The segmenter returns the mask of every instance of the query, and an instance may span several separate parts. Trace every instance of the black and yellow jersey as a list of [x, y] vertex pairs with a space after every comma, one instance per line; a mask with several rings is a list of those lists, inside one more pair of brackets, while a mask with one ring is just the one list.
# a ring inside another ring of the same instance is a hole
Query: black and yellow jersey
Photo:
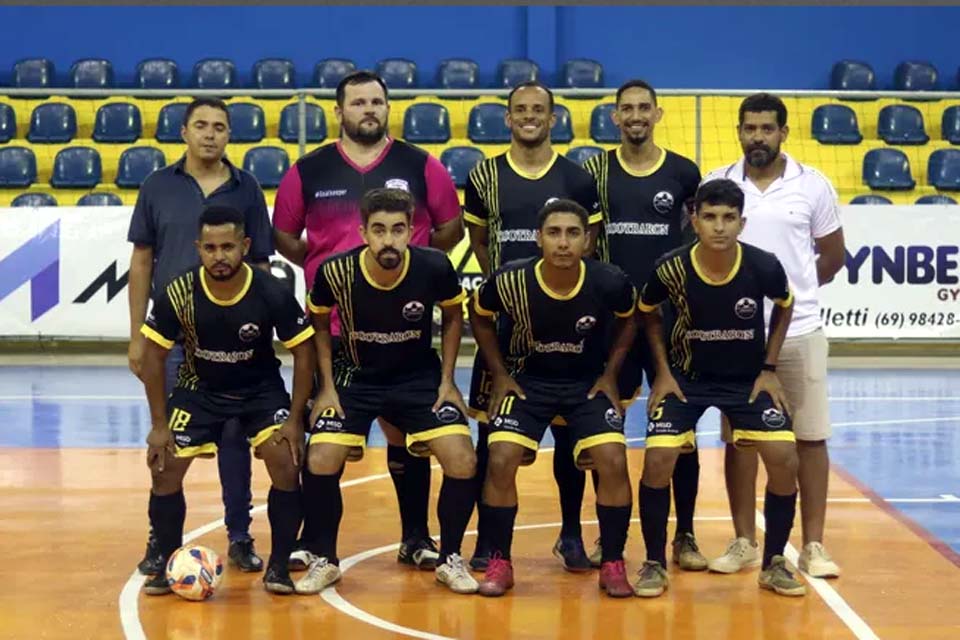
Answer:
[[492, 316], [497, 313], [505, 322], [500, 333], [502, 355], [512, 375], [522, 374], [548, 380], [575, 381], [594, 379], [602, 373], [608, 355], [614, 317], [629, 317], [633, 312], [635, 290], [626, 275], [616, 266], [589, 259], [581, 261], [579, 279], [573, 290], [563, 296], [551, 290], [542, 277], [543, 259], [528, 258], [509, 263], [497, 271], [475, 292], [472, 304], [479, 315]]
[[648, 170], [641, 172], [631, 170], [623, 160], [619, 147], [588, 159], [584, 167], [596, 180], [603, 221], [603, 231], [598, 239], [598, 257], [622, 267], [637, 287], [642, 287], [649, 277], [655, 262], [659, 257], [683, 244], [682, 233], [684, 226], [685, 205], [693, 199], [701, 179], [700, 170], [691, 160], [662, 148], [659, 161]]
[[361, 246], [328, 258], [319, 266], [308, 300], [308, 306], [313, 313], [329, 313], [336, 306], [341, 319], [341, 349], [335, 362], [335, 381], [338, 386], [347, 386], [353, 381], [388, 382], [406, 379], [439, 368], [440, 361], [432, 345], [432, 320], [435, 306], [461, 305], [466, 296], [455, 270], [447, 255], [436, 249], [411, 246], [406, 251], [398, 280], [389, 287], [380, 286], [368, 274], [364, 260], [369, 247]]
[[185, 359], [179, 370], [176, 386], [191, 390], [237, 393], [266, 388], [285, 388], [279, 372], [280, 364], [273, 348], [274, 331], [286, 348], [293, 348], [315, 334], [301, 306], [284, 284], [265, 271], [253, 268], [244, 263], [245, 282], [240, 292], [230, 300], [214, 298], [207, 285], [203, 267], [193, 268], [173, 278], [158, 295], [141, 331], [149, 339], [167, 349], [172, 347], [176, 338], [182, 333]]
[[669, 334], [668, 355], [671, 367], [693, 379], [752, 380], [760, 373], [766, 351], [766, 338], [764, 314], [764, 297], [783, 307], [790, 306], [793, 301], [786, 274], [780, 262], [774, 255], [749, 244], [738, 243], [735, 263], [729, 274], [721, 281], [707, 280], [697, 260], [699, 242], [675, 250], [658, 259], [654, 272], [642, 290], [638, 306], [643, 312], [653, 311], [660, 303], [670, 300], [675, 319]]
[[556, 199], [572, 199], [588, 210], [590, 224], [601, 222], [595, 181], [581, 166], [556, 153], [543, 171], [533, 174], [520, 170], [510, 159], [509, 151], [495, 157], [484, 160], [471, 171], [465, 189], [464, 218], [468, 223], [488, 227], [490, 266], [491, 272], [510, 261], [539, 255], [536, 239], [539, 211], [550, 201]]

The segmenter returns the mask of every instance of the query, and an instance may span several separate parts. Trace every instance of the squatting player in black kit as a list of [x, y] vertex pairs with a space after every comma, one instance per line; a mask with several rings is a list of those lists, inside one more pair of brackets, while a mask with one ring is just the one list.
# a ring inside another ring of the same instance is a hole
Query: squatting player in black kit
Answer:
[[[308, 302], [317, 332], [321, 388], [311, 413], [312, 425], [307, 460], [319, 490], [305, 492], [305, 508], [314, 512], [317, 529], [311, 552], [317, 557], [297, 585], [298, 592], [316, 593], [339, 579], [336, 543], [343, 507], [339, 478], [344, 462], [361, 458], [373, 418], [383, 416], [406, 434], [407, 449], [415, 455], [436, 455], [444, 473], [438, 504], [441, 539], [436, 579], [456, 593], [476, 593], [478, 586], [459, 554], [462, 539], [473, 508], [476, 461], [463, 399], [453, 380], [462, 331], [464, 291], [449, 257], [437, 249], [410, 246], [414, 200], [404, 189], [375, 189], [362, 196], [360, 208], [365, 245], [327, 258], [317, 271]], [[442, 363], [432, 346], [432, 319], [435, 305], [442, 310]], [[336, 306], [343, 326], [335, 354], [330, 333], [330, 313]]]
[[[604, 555], [598, 585], [612, 597], [628, 597], [634, 593], [626, 578], [623, 553], [630, 518], [632, 493], [627, 469], [625, 437], [617, 387], [618, 370], [635, 336], [634, 288], [619, 267], [584, 258], [588, 243], [588, 212], [571, 200], [557, 200], [540, 209], [537, 241], [544, 257], [512, 261], [495, 272], [476, 292], [470, 309], [475, 338], [491, 370], [489, 461], [480, 508], [487, 523], [491, 555], [479, 593], [488, 596], [501, 596], [514, 585], [511, 552], [513, 528], [518, 508], [516, 476], [520, 464], [531, 464], [546, 428], [557, 415], [565, 420], [574, 448], [567, 455], [582, 468], [593, 467], [600, 476], [596, 506]], [[506, 334], [497, 335], [493, 314], [509, 326]]]
[[[784, 391], [774, 371], [792, 314], [793, 297], [783, 267], [774, 255], [737, 240], [746, 220], [742, 215], [745, 195], [733, 181], [722, 179], [701, 185], [696, 195], [693, 222], [699, 241], [661, 256], [638, 302], [658, 370], [649, 400], [646, 451], [639, 498], [641, 525], [648, 557], [633, 588], [642, 597], [658, 597], [668, 586], [665, 554], [670, 478], [680, 451], [696, 446], [695, 429], [699, 417], [713, 405], [732, 421], [734, 445], [755, 446], [764, 462], [768, 477], [764, 511], [766, 528], [760, 586], [783, 595], [800, 596], [806, 589], [786, 567], [783, 553], [795, 517], [798, 458]], [[675, 316], [667, 355], [659, 306], [669, 300]], [[765, 338], [764, 297], [775, 303], [770, 325], [769, 338]]]
[[[153, 475], [148, 514], [164, 561], [181, 545], [186, 510], [182, 480], [194, 457], [216, 454], [225, 421], [238, 418], [257, 457], [264, 459], [272, 482], [267, 503], [272, 537], [271, 556], [262, 581], [269, 592], [288, 594], [295, 590], [286, 565], [301, 522], [299, 465], [304, 439], [302, 423], [315, 369], [314, 331], [296, 299], [278, 279], [243, 262], [251, 241], [244, 234], [244, 214], [226, 206], [209, 207], [201, 213], [198, 246], [201, 265], [175, 277], [155, 298], [154, 306], [141, 331], [148, 338], [141, 369], [153, 426], [147, 438], [147, 462]], [[185, 356], [175, 388], [167, 399], [164, 395], [164, 362], [178, 335], [183, 333]], [[273, 347], [274, 331], [294, 357], [293, 399], [287, 394]], [[145, 593], [155, 595], [171, 592], [162, 572], [146, 581]]]
[[[539, 210], [550, 201], [559, 198], [571, 199], [588, 210], [591, 229], [587, 254], [592, 254], [601, 218], [594, 180], [579, 165], [557, 153], [551, 146], [550, 131], [555, 121], [553, 93], [537, 81], [518, 84], [508, 96], [507, 124], [511, 131], [511, 145], [507, 152], [482, 162], [471, 171], [465, 191], [464, 218], [468, 225], [471, 247], [485, 276], [512, 260], [539, 256], [536, 238]], [[561, 501], [562, 527], [553, 551], [568, 571], [589, 571], [591, 566], [583, 546], [579, 517], [584, 491], [584, 474], [575, 467], [571, 456], [572, 446], [568, 429], [551, 428], [557, 446], [552, 465]], [[480, 429], [477, 447], [478, 478], [482, 479], [486, 470], [488, 425], [485, 411], [488, 405], [491, 377], [478, 350], [472, 374], [469, 404]], [[478, 524], [477, 547], [470, 564], [477, 571], [485, 568], [488, 555], [485, 518], [481, 513]]]
[[[629, 80], [618, 89], [612, 119], [620, 131], [621, 143], [617, 148], [590, 158], [583, 166], [596, 180], [604, 223], [598, 242], [598, 257], [622, 268], [638, 290], [647, 282], [657, 258], [694, 238], [686, 217], [701, 179], [699, 168], [689, 159], [658, 146], [655, 142], [655, 128], [663, 116], [663, 109], [658, 105], [655, 89], [643, 80]], [[707, 560], [700, 552], [694, 536], [693, 519], [699, 479], [699, 457], [697, 448], [678, 457], [672, 484], [677, 521], [676, 532], [672, 546], [674, 562], [683, 569], [697, 571], [707, 569]], [[653, 384], [655, 370], [645, 333], [639, 332], [620, 374], [619, 393], [626, 404], [639, 393], [645, 374], [648, 388]], [[592, 564], [599, 566], [601, 552], [597, 549], [590, 555]]]

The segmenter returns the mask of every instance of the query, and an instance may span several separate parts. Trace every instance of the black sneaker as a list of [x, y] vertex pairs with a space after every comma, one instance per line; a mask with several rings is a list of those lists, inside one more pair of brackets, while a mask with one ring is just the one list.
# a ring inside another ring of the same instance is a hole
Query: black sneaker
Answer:
[[155, 537], [151, 531], [147, 544], [143, 559], [139, 562], [137, 567], [140, 574], [147, 576], [151, 576], [161, 574], [165, 572], [165, 560], [162, 555]]
[[406, 564], [417, 568], [421, 570], [434, 570], [438, 564], [439, 556], [439, 552], [436, 544], [432, 538], [427, 537], [416, 540], [402, 542], [399, 548], [397, 559], [399, 563]]
[[256, 553], [252, 538], [230, 542], [228, 553], [230, 564], [245, 572], [258, 572], [263, 570], [263, 561]]
[[294, 593], [294, 584], [285, 565], [270, 565], [264, 574], [263, 581], [266, 591], [273, 593], [283, 595]]
[[172, 593], [172, 590], [164, 572], [147, 578], [144, 584], [144, 593], [151, 596], [162, 595]]
[[553, 554], [562, 562], [564, 569], [570, 572], [579, 573], [588, 572], [593, 568], [587, 555], [581, 538], [573, 538], [559, 537], [553, 549]]

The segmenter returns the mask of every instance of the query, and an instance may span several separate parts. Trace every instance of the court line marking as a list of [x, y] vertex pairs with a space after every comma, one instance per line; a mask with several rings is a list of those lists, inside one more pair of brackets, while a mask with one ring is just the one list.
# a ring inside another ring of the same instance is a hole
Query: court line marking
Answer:
[[[13, 394], [11, 395], [0, 395], [0, 401], [35, 400], [44, 401], [53, 400], [76, 401], [103, 400], [116, 400], [145, 401], [143, 394], [133, 395], [63, 395], [57, 394], [51, 395], [35, 394], [23, 395]], [[960, 396], [838, 396], [827, 398], [833, 402], [881, 401], [892, 402], [915, 402], [938, 401], [960, 401]], [[645, 400], [647, 396], [642, 396], [635, 399], [637, 402]]]

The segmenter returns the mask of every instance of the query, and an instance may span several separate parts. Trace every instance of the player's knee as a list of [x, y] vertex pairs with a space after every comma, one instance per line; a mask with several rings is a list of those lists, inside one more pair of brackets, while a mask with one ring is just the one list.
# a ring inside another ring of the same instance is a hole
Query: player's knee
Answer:
[[496, 443], [490, 447], [487, 471], [487, 480], [495, 484], [508, 484], [512, 482], [523, 455], [522, 447], [505, 443]]
[[648, 448], [645, 453], [643, 472], [643, 482], [648, 486], [656, 488], [667, 486], [671, 479], [676, 459], [679, 453], [679, 449], [662, 447]]
[[477, 458], [475, 453], [470, 446], [466, 446], [458, 450], [448, 457], [447, 463], [443, 470], [445, 475], [457, 479], [469, 479], [475, 477], [477, 470]]
[[182, 489], [182, 478], [168, 467], [161, 471], [155, 468], [151, 468], [152, 492], [156, 495], [170, 495], [176, 493]]
[[590, 448], [589, 451], [594, 463], [594, 467], [599, 475], [603, 478], [619, 479], [628, 476], [628, 469], [625, 452], [625, 447], [619, 444], [606, 444]]
[[308, 449], [307, 460], [307, 467], [310, 473], [314, 475], [331, 475], [337, 473], [345, 460], [345, 454], [342, 457], [333, 455], [333, 447], [313, 445]]

